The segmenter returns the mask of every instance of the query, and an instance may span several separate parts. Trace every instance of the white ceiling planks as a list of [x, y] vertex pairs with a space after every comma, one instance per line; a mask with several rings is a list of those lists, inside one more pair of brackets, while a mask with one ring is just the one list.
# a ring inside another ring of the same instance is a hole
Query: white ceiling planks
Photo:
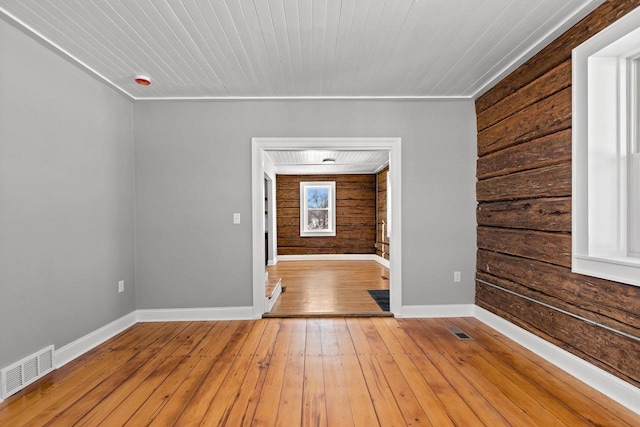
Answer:
[[[294, 150], [292, 151], [266, 151], [265, 154], [274, 166], [277, 174], [325, 174], [364, 173], [369, 174], [377, 172], [389, 163], [389, 153], [386, 151], [369, 151], [365, 150], [351, 151], [302, 150]], [[323, 163], [323, 159], [334, 159], [336, 164], [327, 164]]]
[[[100, 78], [134, 99], [336, 98], [349, 97], [433, 98], [475, 98], [499, 79], [600, 4], [601, 0], [443, 0], [0, 0], [0, 14], [17, 26], [22, 26]], [[147, 74], [153, 83], [147, 87], [137, 86], [132, 79], [135, 74]]]

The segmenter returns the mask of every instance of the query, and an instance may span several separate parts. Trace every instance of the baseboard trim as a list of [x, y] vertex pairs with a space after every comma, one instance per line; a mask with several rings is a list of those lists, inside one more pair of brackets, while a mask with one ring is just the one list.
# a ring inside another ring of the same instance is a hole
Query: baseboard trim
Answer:
[[55, 351], [54, 360], [54, 365], [56, 369], [61, 367], [116, 335], [137, 323], [136, 318], [136, 312], [134, 311], [66, 345]]
[[640, 389], [624, 381], [588, 362], [549, 342], [479, 306], [475, 306], [474, 316], [479, 320], [551, 363], [590, 386], [640, 415]]
[[403, 318], [430, 318], [473, 317], [475, 305], [473, 304], [450, 304], [448, 305], [408, 305], [402, 306], [400, 315], [396, 315], [396, 317]]
[[363, 260], [373, 260], [377, 261], [377, 254], [310, 254], [308, 255], [278, 255], [278, 262], [285, 261], [300, 261], [323, 260], [356, 260], [354, 261]]
[[184, 321], [209, 321], [232, 320], [247, 320], [254, 319], [252, 306], [240, 307], [224, 307], [202, 308], [161, 309], [142, 309], [136, 311], [136, 317], [138, 322]]
[[373, 260], [390, 269], [390, 261], [376, 254], [310, 254], [308, 255], [279, 255], [274, 264], [280, 261], [307, 261], [318, 260], [333, 261], [337, 260], [358, 261], [366, 261]]
[[390, 268], [390, 261], [378, 255], [375, 255], [375, 261], [376, 261], [380, 264], [388, 268]]

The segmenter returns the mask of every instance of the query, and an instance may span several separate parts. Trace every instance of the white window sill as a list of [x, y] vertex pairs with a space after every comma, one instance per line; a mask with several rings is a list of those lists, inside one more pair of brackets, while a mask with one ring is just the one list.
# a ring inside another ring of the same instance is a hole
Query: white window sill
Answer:
[[575, 255], [573, 258], [572, 272], [591, 276], [637, 286], [640, 286], [640, 258], [630, 257], [599, 257], [580, 255]]
[[335, 231], [327, 231], [323, 232], [302, 232], [299, 237], [335, 237], [336, 235]]

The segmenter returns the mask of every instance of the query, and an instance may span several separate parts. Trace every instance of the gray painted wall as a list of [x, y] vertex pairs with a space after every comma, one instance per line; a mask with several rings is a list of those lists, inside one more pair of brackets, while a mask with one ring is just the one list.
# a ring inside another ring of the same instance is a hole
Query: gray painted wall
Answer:
[[[136, 277], [137, 308], [170, 308], [252, 306], [251, 173], [251, 137], [402, 137], [403, 305], [474, 303], [475, 240], [475, 178], [476, 144], [475, 113], [473, 101], [433, 102], [423, 101], [225, 101], [221, 102], [141, 102], [134, 105], [136, 192], [136, 234], [137, 244]], [[233, 212], [242, 213], [242, 224], [232, 225]], [[454, 270], [462, 272], [462, 283], [453, 284]]]
[[[132, 103], [0, 19], [0, 338], [0, 367], [4, 367], [50, 344], [60, 347], [134, 310], [133, 147]], [[119, 279], [126, 280], [126, 292], [118, 294], [116, 284]]]

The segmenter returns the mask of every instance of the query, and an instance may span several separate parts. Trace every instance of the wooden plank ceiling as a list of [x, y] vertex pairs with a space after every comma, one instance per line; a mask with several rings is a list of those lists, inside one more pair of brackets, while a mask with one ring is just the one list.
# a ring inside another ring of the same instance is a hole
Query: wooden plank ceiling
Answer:
[[[359, 151], [309, 150], [292, 150], [290, 151], [266, 151], [265, 154], [274, 165], [276, 173], [286, 175], [333, 174], [372, 174], [381, 170], [389, 161], [389, 151]], [[335, 163], [328, 163], [323, 160], [335, 160]]]
[[[472, 0], [185, 0], [181, 1], [159, 0], [0, 0], [0, 16], [49, 43], [57, 50], [133, 99], [352, 97], [451, 97], [474, 98], [600, 4], [603, 0]], [[147, 87], [136, 85], [132, 78], [137, 74], [147, 74], [153, 83]]]

